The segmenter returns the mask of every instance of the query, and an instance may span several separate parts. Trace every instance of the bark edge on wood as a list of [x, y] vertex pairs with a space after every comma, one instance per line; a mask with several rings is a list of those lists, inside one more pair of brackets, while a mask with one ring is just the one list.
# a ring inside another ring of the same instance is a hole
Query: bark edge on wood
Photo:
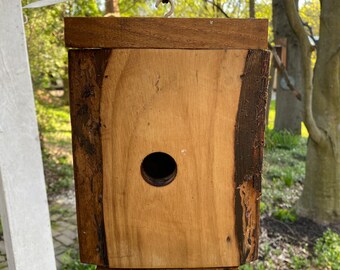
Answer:
[[268, 79], [270, 52], [263, 50], [249, 50], [246, 60], [242, 82], [235, 132], [235, 210], [236, 222], [235, 227], [239, 245], [240, 259], [241, 264], [257, 259], [258, 253], [259, 221], [259, 208], [261, 192], [261, 178], [264, 140], [265, 120], [265, 113], [268, 91]]
[[[108, 265], [106, 241], [103, 213], [102, 195], [103, 191], [103, 177], [100, 123], [100, 101], [102, 81], [104, 73], [111, 50], [69, 50], [69, 59], [70, 94], [71, 106], [72, 140], [73, 149], [74, 167], [75, 182], [77, 211], [78, 235], [80, 247], [80, 255], [82, 262], [97, 262], [101, 265]], [[83, 199], [80, 199], [80, 194], [82, 194]]]

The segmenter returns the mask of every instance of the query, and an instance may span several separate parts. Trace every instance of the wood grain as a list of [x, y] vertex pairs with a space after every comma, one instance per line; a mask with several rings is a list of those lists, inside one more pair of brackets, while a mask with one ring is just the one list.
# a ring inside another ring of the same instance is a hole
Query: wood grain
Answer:
[[198, 18], [194, 19], [178, 18], [117, 18], [113, 17], [101, 18], [76, 18], [65, 18], [65, 42], [67, 47], [84, 48], [163, 48], [174, 49], [178, 48], [193, 49], [225, 49], [229, 48], [238, 49], [267, 49], [267, 36], [268, 20], [238, 19], [221, 19], [214, 18], [208, 19]]
[[256, 50], [250, 50], [247, 55], [244, 72], [242, 78], [242, 84], [235, 131], [235, 181], [236, 185], [235, 194], [235, 205], [236, 227], [240, 253], [240, 260], [241, 264], [257, 259], [258, 249], [259, 225], [259, 219], [260, 215], [259, 208], [261, 192], [261, 177], [263, 154], [264, 139], [265, 119], [265, 112], [267, 97], [269, 62], [270, 54], [268, 51]]
[[[233, 267], [256, 258], [257, 253], [259, 222], [259, 204], [264, 125], [264, 113], [268, 72], [268, 52], [257, 50], [165, 50], [116, 49], [112, 50], [70, 50], [71, 108], [78, 223], [81, 261], [112, 268], [190, 268]], [[166, 187], [154, 187], [144, 181], [140, 173], [140, 165], [145, 155], [155, 151], [165, 151], [175, 158], [178, 166], [178, 173], [174, 181]]]
[[[235, 232], [234, 188], [234, 131], [241, 85], [241, 79], [248, 50], [153, 50], [121, 49], [112, 51], [105, 73], [102, 91], [101, 109], [104, 195], [104, 216], [107, 241], [109, 266], [115, 268], [187, 268], [233, 266], [239, 265], [239, 254]], [[176, 178], [170, 185], [160, 188], [149, 185], [143, 179], [140, 172], [141, 163], [146, 155], [159, 151], [170, 154], [177, 162], [178, 170]]]
[[70, 98], [71, 108], [72, 137], [73, 145], [74, 171], [76, 196], [78, 232], [80, 249], [80, 257], [83, 262], [94, 263], [101, 265], [108, 265], [105, 230], [102, 205], [103, 197], [103, 178], [100, 117], [100, 104], [102, 80], [110, 52], [110, 50], [69, 50], [69, 57]]

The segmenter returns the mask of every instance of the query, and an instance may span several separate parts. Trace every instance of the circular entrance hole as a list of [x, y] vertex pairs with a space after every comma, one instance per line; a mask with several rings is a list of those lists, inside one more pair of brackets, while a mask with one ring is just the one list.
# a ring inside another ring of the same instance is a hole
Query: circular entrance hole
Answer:
[[142, 162], [141, 167], [141, 173], [145, 181], [150, 184], [154, 186], [165, 186], [169, 184], [173, 181], [176, 176], [177, 172], [177, 165], [175, 160], [168, 154], [161, 152], [155, 152], [146, 156]]

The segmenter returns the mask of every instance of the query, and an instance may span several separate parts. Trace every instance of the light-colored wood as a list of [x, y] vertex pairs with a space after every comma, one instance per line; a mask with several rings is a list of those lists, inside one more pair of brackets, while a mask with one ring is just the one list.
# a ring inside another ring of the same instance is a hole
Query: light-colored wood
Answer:
[[10, 270], [25, 270], [29, 269], [42, 270], [56, 270], [52, 239], [43, 169], [37, 124], [34, 105], [34, 100], [28, 61], [21, 4], [20, 0], [0, 1], [0, 141], [0, 200], [1, 220], [4, 230], [4, 234], [8, 264]]
[[112, 17], [100, 18], [76, 18], [65, 18], [65, 42], [67, 47], [84, 48], [164, 48], [173, 49], [177, 48], [196, 49], [225, 49], [229, 48], [238, 49], [268, 49], [267, 37], [268, 21], [264, 20], [245, 19], [199, 18], [119, 18]]
[[[121, 49], [112, 51], [105, 73], [102, 89], [101, 112], [104, 193], [103, 198], [105, 227], [109, 267], [118, 268], [168, 268], [219, 267], [236, 266], [240, 264], [239, 250], [235, 232], [234, 136], [241, 84], [241, 79], [248, 50], [145, 50]], [[165, 152], [171, 155], [177, 162], [178, 172], [174, 181], [166, 187], [155, 187], [148, 184], [143, 180], [140, 171], [141, 162], [147, 154], [158, 151]]]

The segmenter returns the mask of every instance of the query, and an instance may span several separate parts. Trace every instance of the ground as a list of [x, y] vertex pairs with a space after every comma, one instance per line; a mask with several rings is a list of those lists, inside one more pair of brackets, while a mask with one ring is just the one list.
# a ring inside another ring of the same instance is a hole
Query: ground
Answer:
[[[270, 121], [266, 133], [266, 141], [263, 171], [261, 213], [261, 232], [259, 254], [259, 259], [250, 265], [241, 266], [241, 269], [340, 269], [340, 243], [339, 228], [335, 227], [329, 228], [315, 223], [310, 220], [298, 216], [295, 210], [297, 201], [302, 191], [304, 176], [307, 138], [308, 134], [305, 128], [302, 129], [302, 137], [291, 136], [288, 132], [279, 133], [272, 131], [275, 101], [271, 103]], [[86, 266], [79, 263], [77, 252], [78, 248], [77, 241], [72, 163], [70, 118], [68, 106], [64, 106], [59, 98], [55, 98], [44, 91], [37, 91], [36, 96], [36, 104], [43, 152], [44, 164], [54, 240], [58, 269], [69, 270], [94, 269], [94, 266]], [[0, 269], [7, 269], [3, 238], [0, 237]]]

